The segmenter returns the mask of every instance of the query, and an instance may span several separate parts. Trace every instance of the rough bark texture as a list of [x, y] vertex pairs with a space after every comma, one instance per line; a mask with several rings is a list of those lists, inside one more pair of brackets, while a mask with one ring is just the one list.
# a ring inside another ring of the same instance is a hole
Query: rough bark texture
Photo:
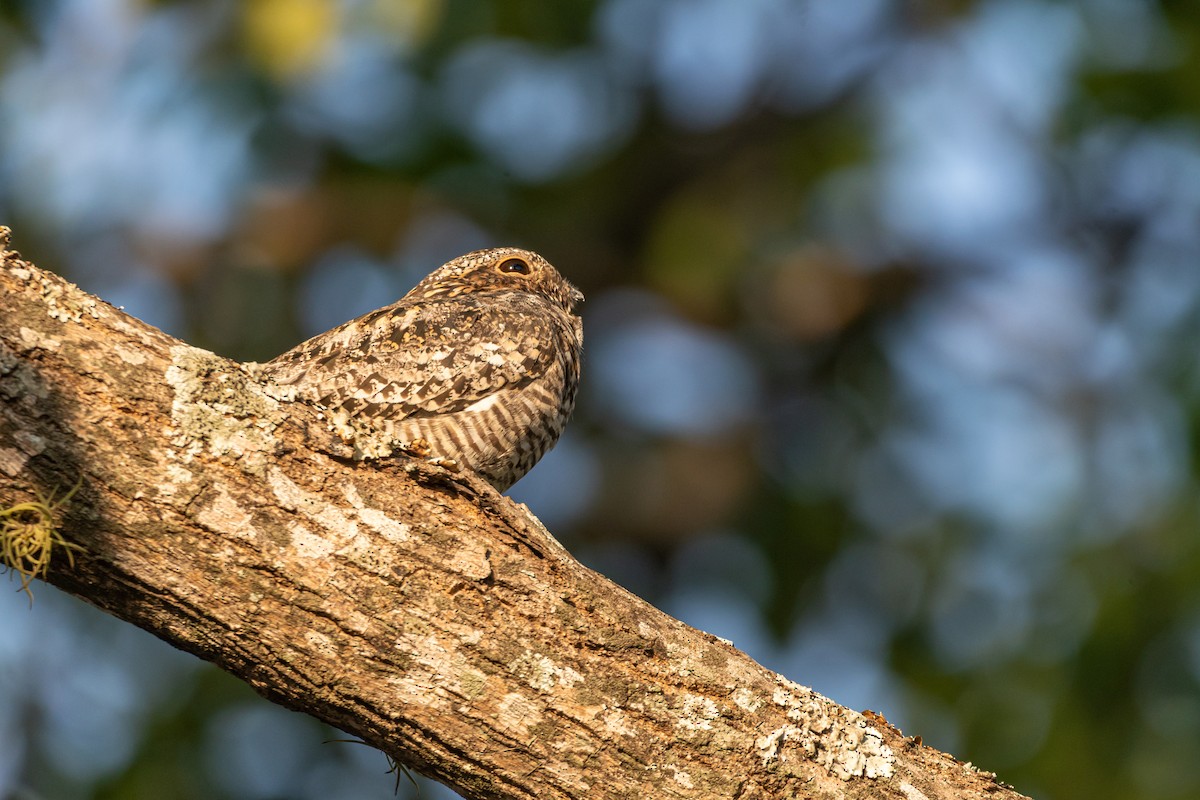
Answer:
[[[50, 567], [49, 582], [239, 676], [271, 700], [318, 717], [473, 798], [1019, 798], [992, 776], [903, 736], [880, 716], [847, 709], [764, 668], [729, 644], [672, 619], [572, 559], [528, 511], [474, 478], [407, 459], [371, 464], [350, 464], [312, 409], [274, 400], [246, 367], [177, 341], [6, 252], [0, 265], [0, 506], [83, 486], [60, 513], [60, 532], [80, 549], [73, 569], [61, 558]], [[7, 250], [7, 229], [0, 229], [0, 250]]]

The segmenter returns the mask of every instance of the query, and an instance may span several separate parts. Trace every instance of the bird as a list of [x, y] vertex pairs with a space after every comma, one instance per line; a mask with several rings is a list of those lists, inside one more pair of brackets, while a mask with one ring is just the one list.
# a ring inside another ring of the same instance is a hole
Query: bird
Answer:
[[454, 470], [469, 469], [503, 492], [525, 475], [557, 442], [575, 406], [580, 374], [583, 336], [582, 321], [575, 310], [584, 296], [545, 259], [532, 251], [513, 247], [498, 247], [462, 254], [433, 271], [398, 301], [315, 336], [260, 366], [261, 372], [286, 398], [318, 407], [358, 460], [387, 458], [400, 453], [419, 456]]

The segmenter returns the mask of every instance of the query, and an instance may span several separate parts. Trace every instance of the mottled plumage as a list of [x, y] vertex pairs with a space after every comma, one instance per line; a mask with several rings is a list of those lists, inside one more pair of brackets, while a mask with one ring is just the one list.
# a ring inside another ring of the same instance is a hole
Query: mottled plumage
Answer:
[[574, 407], [580, 368], [583, 326], [573, 310], [583, 296], [538, 254], [516, 248], [497, 248], [465, 254], [434, 271], [397, 302], [310, 339], [262, 366], [266, 376], [301, 400], [322, 408], [336, 429], [365, 458], [385, 457], [400, 449], [455, 463], [476, 472], [502, 491], [522, 477], [556, 443]]

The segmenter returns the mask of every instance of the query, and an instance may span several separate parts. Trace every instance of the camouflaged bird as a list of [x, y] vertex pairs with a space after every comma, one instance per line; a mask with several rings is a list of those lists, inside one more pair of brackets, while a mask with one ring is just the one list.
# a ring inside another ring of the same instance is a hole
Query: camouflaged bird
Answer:
[[284, 389], [286, 396], [320, 407], [341, 437], [353, 445], [360, 458], [380, 458], [404, 451], [475, 471], [502, 492], [526, 474], [557, 441], [574, 407], [580, 372], [583, 324], [573, 309], [583, 295], [540, 256], [530, 251], [504, 247], [472, 252], [452, 260], [430, 274], [399, 301], [312, 338], [262, 366], [265, 376]]

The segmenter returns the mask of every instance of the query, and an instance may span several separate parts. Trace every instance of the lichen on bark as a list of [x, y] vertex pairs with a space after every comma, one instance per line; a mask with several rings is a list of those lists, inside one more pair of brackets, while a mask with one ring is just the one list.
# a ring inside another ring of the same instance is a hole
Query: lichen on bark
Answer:
[[246, 469], [262, 477], [276, 443], [273, 436], [280, 410], [280, 403], [266, 394], [262, 387], [240, 365], [204, 350], [181, 344], [171, 348], [171, 364], [164, 377], [174, 394], [171, 410], [172, 430], [171, 440], [179, 449], [184, 462], [189, 460], [202, 450], [215, 457], [231, 456], [241, 459]]

